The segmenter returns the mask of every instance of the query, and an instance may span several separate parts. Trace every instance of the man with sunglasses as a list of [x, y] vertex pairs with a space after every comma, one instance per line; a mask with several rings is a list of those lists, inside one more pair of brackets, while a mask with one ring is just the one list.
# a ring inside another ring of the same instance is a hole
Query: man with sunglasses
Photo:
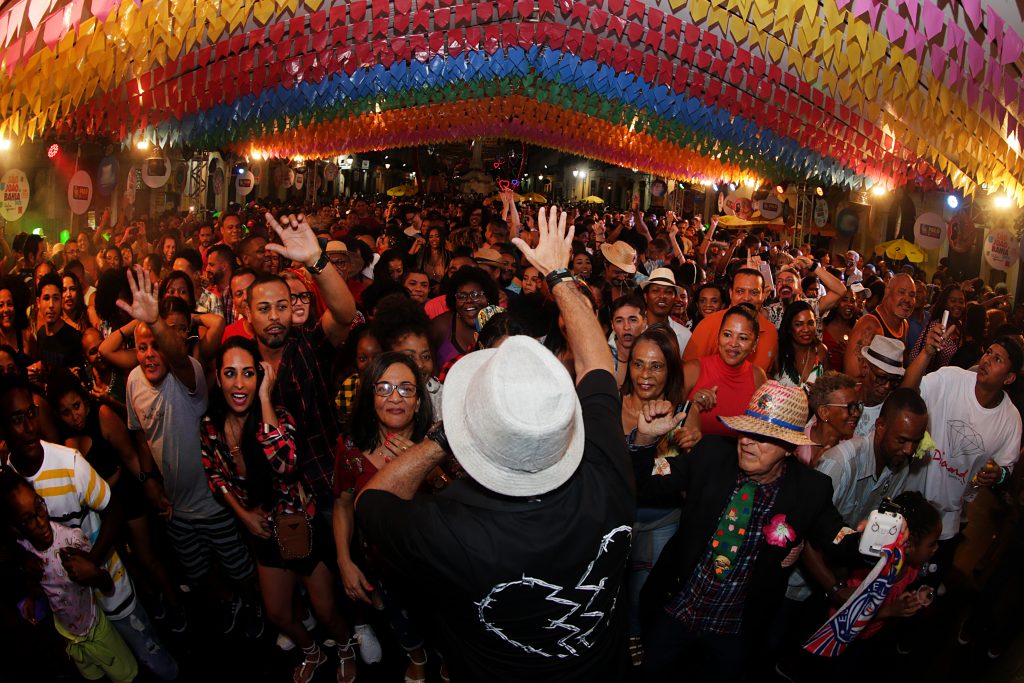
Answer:
[[903, 363], [905, 347], [901, 341], [880, 335], [873, 337], [870, 344], [861, 350], [860, 367], [860, 400], [863, 404], [863, 410], [854, 432], [855, 436], [867, 436], [874, 428], [875, 422], [879, 416], [885, 401], [895, 388], [899, 386], [905, 374]]

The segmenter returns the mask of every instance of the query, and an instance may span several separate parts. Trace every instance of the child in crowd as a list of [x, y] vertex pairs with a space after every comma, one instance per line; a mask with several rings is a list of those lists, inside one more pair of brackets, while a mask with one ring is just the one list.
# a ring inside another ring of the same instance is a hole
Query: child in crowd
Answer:
[[[94, 563], [88, 556], [91, 545], [81, 529], [65, 527], [50, 520], [46, 503], [27, 480], [9, 469], [2, 469], [0, 475], [0, 509], [5, 525], [15, 534], [21, 547], [39, 560], [41, 569], [37, 587], [48, 601], [57, 631], [68, 641], [67, 652], [85, 679], [97, 680], [106, 675], [113, 683], [129, 682], [135, 679], [138, 672], [137, 662], [121, 637], [98, 607], [93, 593], [94, 589], [108, 594], [114, 591], [114, 583], [109, 573]], [[23, 611], [30, 614], [36, 613], [29, 598]]]

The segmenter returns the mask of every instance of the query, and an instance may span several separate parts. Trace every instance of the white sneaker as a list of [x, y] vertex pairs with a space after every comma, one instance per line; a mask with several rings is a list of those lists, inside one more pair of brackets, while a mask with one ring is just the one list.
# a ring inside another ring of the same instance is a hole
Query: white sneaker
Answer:
[[354, 637], [357, 641], [360, 657], [366, 664], [374, 664], [380, 662], [382, 657], [382, 651], [381, 646], [377, 637], [371, 626], [367, 624], [362, 624], [354, 626]]
[[317, 622], [314, 616], [311, 611], [308, 611], [305, 618], [302, 619], [302, 623], [307, 631], [311, 632], [316, 628]]
[[283, 633], [279, 633], [279, 634], [276, 640], [276, 646], [280, 649], [284, 651], [289, 651], [295, 648], [294, 642]]

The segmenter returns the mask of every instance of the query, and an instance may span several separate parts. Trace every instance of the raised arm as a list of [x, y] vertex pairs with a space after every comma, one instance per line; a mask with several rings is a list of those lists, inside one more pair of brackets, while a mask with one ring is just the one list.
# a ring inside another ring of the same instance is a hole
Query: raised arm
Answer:
[[[567, 282], [560, 281], [551, 287], [551, 294], [557, 305], [564, 321], [567, 341], [575, 361], [577, 384], [592, 370], [606, 369], [610, 374], [614, 372], [612, 356], [601, 327], [591, 305], [570, 278]], [[566, 213], [559, 214], [558, 207], [553, 207], [546, 213], [543, 208], [538, 212], [539, 241], [536, 248], [532, 248], [519, 238], [512, 240], [524, 256], [544, 277], [556, 270], [564, 270], [569, 262], [574, 228], [566, 229]]]
[[125, 347], [125, 342], [129, 335], [133, 335], [135, 329], [139, 323], [136, 319], [111, 332], [100, 344], [99, 351], [102, 357], [111, 365], [122, 373], [128, 373], [138, 364], [137, 356], [134, 350]]
[[823, 315], [834, 307], [846, 293], [847, 287], [841, 280], [833, 275], [824, 267], [819, 264], [817, 268], [810, 272], [809, 268], [813, 265], [814, 261], [806, 257], [801, 257], [795, 260], [806, 269], [807, 274], [811, 274], [817, 277], [828, 292], [818, 300], [819, 313]]
[[284, 215], [279, 222], [268, 212], [265, 216], [269, 227], [275, 231], [281, 240], [281, 244], [269, 243], [266, 248], [279, 254], [284, 258], [301, 263], [313, 274], [328, 309], [321, 319], [324, 331], [334, 346], [340, 346], [346, 339], [356, 312], [355, 300], [340, 274], [322, 257], [323, 251], [304, 215]]
[[150, 274], [138, 265], [127, 275], [133, 300], [130, 304], [119, 298], [117, 305], [134, 319], [148, 326], [156, 341], [158, 349], [166, 356], [170, 370], [190, 391], [194, 391], [198, 384], [198, 378], [187, 351], [185, 340], [167, 325], [159, 315], [156, 283], [152, 281]]
[[929, 326], [926, 333], [927, 337], [920, 352], [907, 368], [901, 384], [901, 388], [919, 389], [921, 381], [934, 356], [956, 329], [955, 325], [950, 326], [947, 330], [943, 330], [941, 323]]
[[858, 320], [850, 334], [846, 349], [844, 353], [844, 373], [858, 380], [861, 374], [860, 367], [861, 350], [870, 344], [874, 336], [883, 332], [875, 316], [865, 315]]

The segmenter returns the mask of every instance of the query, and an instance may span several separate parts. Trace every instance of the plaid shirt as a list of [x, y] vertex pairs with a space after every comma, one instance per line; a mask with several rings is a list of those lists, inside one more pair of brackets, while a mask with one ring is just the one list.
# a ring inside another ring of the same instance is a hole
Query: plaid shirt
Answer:
[[347, 430], [351, 418], [355, 403], [355, 398], [359, 388], [359, 373], [354, 373], [342, 382], [335, 399], [335, 403], [339, 413], [342, 428]]
[[334, 451], [340, 432], [336, 407], [327, 383], [331, 368], [331, 360], [335, 350], [325, 333], [320, 323], [309, 331], [292, 327], [286, 340], [273, 393], [274, 404], [282, 406], [296, 419], [296, 442], [299, 468], [308, 492], [315, 496], [325, 510], [332, 504], [332, 491]]
[[[710, 545], [681, 592], [674, 597], [665, 607], [666, 612], [686, 626], [689, 632], [722, 635], [735, 635], [740, 633], [748, 586], [763, 536], [763, 528], [768, 521], [782, 480], [781, 476], [774, 481], [756, 488], [753, 508], [747, 528], [748, 536], [737, 552], [733, 568], [726, 580], [722, 581], [715, 578], [713, 549]], [[748, 478], [741, 473], [726, 505]]]
[[[275, 507], [271, 512], [293, 513], [302, 510], [309, 516], [315, 515], [315, 504], [312, 498], [308, 498], [304, 507], [299, 494], [297, 477], [293, 476], [296, 471], [295, 424], [290, 414], [282, 408], [276, 408], [279, 428], [262, 423], [256, 437], [275, 475], [272, 479]], [[201, 457], [210, 488], [215, 494], [224, 489], [231, 492], [246, 509], [250, 507], [244, 477], [240, 476], [235, 460], [228, 446], [209, 417], [204, 417], [200, 425]]]

